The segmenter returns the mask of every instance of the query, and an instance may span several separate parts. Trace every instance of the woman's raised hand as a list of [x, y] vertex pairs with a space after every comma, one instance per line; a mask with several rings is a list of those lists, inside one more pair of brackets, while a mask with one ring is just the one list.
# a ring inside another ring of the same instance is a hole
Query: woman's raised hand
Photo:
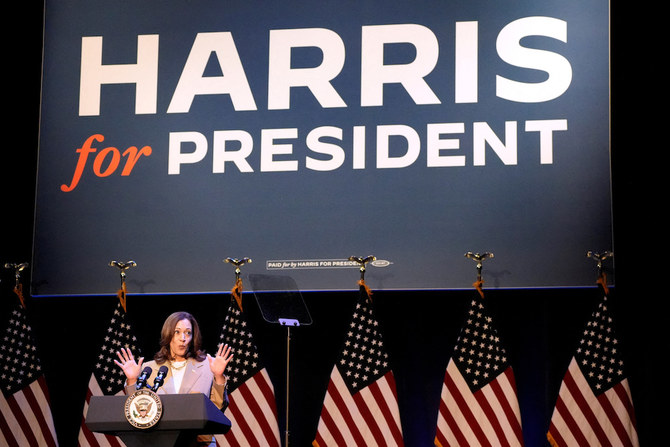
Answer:
[[114, 360], [117, 365], [121, 367], [127, 379], [127, 385], [134, 385], [141, 372], [141, 367], [145, 357], [140, 357], [138, 362], [136, 362], [130, 349], [126, 348], [120, 348], [122, 349], [116, 353], [120, 361]]
[[220, 344], [217, 351], [216, 357], [213, 357], [208, 354], [209, 365], [217, 383], [221, 384], [225, 383], [225, 378], [224, 373], [227, 366], [233, 356], [232, 349], [229, 345], [225, 344], [226, 345]]

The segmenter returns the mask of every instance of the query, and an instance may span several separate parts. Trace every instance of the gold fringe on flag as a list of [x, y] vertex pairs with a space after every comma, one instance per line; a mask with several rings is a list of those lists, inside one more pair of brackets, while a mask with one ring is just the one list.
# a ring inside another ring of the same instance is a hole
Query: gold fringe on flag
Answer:
[[232, 297], [236, 300], [237, 303], [240, 310], [240, 311], [244, 310], [242, 308], [242, 298], [241, 294], [243, 289], [242, 282], [241, 278], [237, 276], [235, 284], [232, 289], [231, 292]]
[[552, 447], [558, 447], [558, 443], [554, 440], [553, 436], [549, 433], [547, 433], [547, 438]]
[[127, 291], [125, 282], [122, 282], [122, 284], [121, 288], [117, 293], [117, 295], [123, 308], [124, 312], [127, 312], [126, 301], [126, 295]]
[[479, 293], [482, 298], [484, 298], [484, 293], [482, 287], [482, 286], [484, 282], [483, 280], [477, 280], [473, 285], [475, 288]]
[[366, 291], [369, 300], [372, 301], [371, 296], [372, 296], [372, 292], [365, 282], [363, 278], [358, 281], [358, 285], [364, 288]]
[[607, 273], [602, 272], [596, 282], [598, 284], [602, 287], [606, 295], [609, 295], [609, 290], [607, 285], [606, 274]]
[[23, 295], [22, 288], [22, 284], [17, 284], [14, 289], [14, 292], [18, 297], [20, 301], [22, 307], [25, 308], [24, 296]]

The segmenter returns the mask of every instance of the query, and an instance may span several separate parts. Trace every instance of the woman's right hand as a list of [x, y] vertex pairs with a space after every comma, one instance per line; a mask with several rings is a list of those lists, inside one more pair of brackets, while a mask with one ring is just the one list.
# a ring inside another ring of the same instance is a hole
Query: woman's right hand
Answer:
[[114, 360], [117, 365], [121, 367], [126, 377], [126, 386], [134, 385], [141, 372], [141, 369], [144, 358], [140, 357], [138, 362], [136, 362], [130, 349], [126, 348], [121, 348], [121, 350], [116, 352], [120, 361]]

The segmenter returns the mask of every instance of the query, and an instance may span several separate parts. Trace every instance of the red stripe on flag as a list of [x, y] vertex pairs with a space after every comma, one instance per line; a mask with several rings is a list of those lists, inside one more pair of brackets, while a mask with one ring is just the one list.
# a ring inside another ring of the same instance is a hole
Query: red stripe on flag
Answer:
[[[235, 435], [231, 428], [229, 432], [224, 435], [223, 434], [225, 443], [223, 445], [226, 445], [230, 447], [242, 447], [242, 445], [239, 440]], [[220, 440], [216, 439], [217, 446], [218, 446], [222, 445], [219, 441]]]
[[[242, 433], [249, 447], [259, 446], [260, 445], [256, 439], [246, 419], [247, 415], [243, 413], [237, 403], [237, 399], [235, 393], [231, 393], [230, 400], [230, 404], [228, 409], [232, 414], [235, 419], [237, 426]], [[245, 400], [241, 397], [240, 395], [240, 400]], [[235, 391], [239, 391], [239, 389]]]
[[450, 375], [446, 375], [444, 383], [456, 402], [458, 407], [467, 421], [474, 434], [482, 446], [491, 447], [491, 445], [484, 433], [478, 422], [471, 411], [465, 399], [462, 395], [453, 381]]
[[[501, 426], [499, 421], [490, 404], [484, 395], [480, 390], [473, 394], [483, 411], [487, 419], [491, 425], [502, 447], [509, 447], [510, 445]], [[499, 403], [504, 404], [504, 399]], [[496, 383], [495, 379], [491, 384]], [[501, 396], [497, 396], [499, 400]]]
[[605, 393], [604, 393], [597, 397], [598, 401], [602, 407], [610, 422], [615, 432], [621, 443], [625, 447], [632, 447], [633, 445], [624, 426], [623, 425], [619, 417]]
[[345, 424], [349, 429], [355, 441], [355, 445], [365, 445], [364, 440], [345, 402], [343, 396], [341, 396], [337, 388], [332, 380], [330, 379], [327, 392], [331, 397], [338, 410], [342, 415]]
[[5, 417], [0, 417], [0, 431], [8, 443], [8, 447], [20, 447], [15, 438], [9, 426]]
[[[267, 420], [259, 403], [254, 397], [250, 389], [247, 381], [236, 390], [242, 394], [242, 395], [251, 412], [253, 417], [259, 425], [264, 437], [270, 446], [270, 441], [275, 439], [275, 435]], [[257, 375], [250, 379], [256, 382], [264, 382], [264, 380], [256, 380]], [[268, 402], [263, 402], [264, 406]]]
[[[395, 376], [393, 374], [390, 370], [385, 376], [387, 380], [389, 386], [395, 399], [394, 402], [397, 407], [397, 389], [395, 380]], [[404, 444], [403, 437], [398, 421], [397, 423], [394, 418], [393, 422], [392, 429], [394, 433], [394, 438], [398, 444]]]
[[[457, 441], [458, 445], [463, 446], [468, 444], [467, 440], [465, 436], [458, 426], [453, 416], [447, 407], [445, 400], [441, 400], [440, 405], [440, 413], [447, 424], [450, 428], [453, 434]], [[437, 436], [440, 440], [440, 444], [444, 447], [450, 445], [446, 438], [443, 434], [438, 431]]]
[[[49, 415], [44, 415], [36, 397], [30, 385], [23, 389], [23, 393], [34, 417], [33, 419], [37, 422], [40, 428], [41, 434], [43, 436], [47, 446], [55, 447], [57, 444], [49, 427], [46, 422]], [[41, 388], [40, 381], [45, 382], [44, 378], [42, 375], [37, 382]], [[44, 396], [44, 400], [48, 403], [48, 397]], [[45, 389], [41, 389], [42, 393]]]
[[[321, 414], [321, 418], [328, 431], [333, 438], [336, 446], [342, 446], [346, 445], [346, 441], [329, 411], [324, 408]], [[320, 447], [325, 447], [329, 444], [323, 438], [317, 430], [317, 437], [318, 441]]]
[[[519, 442], [523, 445], [523, 432], [520, 420], [519, 421], [520, 416], [515, 409], [512, 408], [511, 403], [508, 399], [505, 399], [505, 403], [503, 407], [510, 423], [516, 435]], [[515, 376], [511, 367], [508, 367], [504, 373], [508, 380], [513, 391], [515, 396], [517, 396], [517, 389], [516, 385]], [[499, 386], [499, 382], [497, 381], [497, 386]], [[502, 394], [502, 389], [500, 389], [500, 393]]]
[[622, 382], [619, 382], [613, 389], [623, 404], [626, 411], [631, 424], [635, 429], [636, 423], [635, 413], [631, 399], [627, 391]]
[[359, 391], [352, 396], [354, 401], [355, 402], [359, 412], [365, 421], [366, 425], [370, 431], [377, 444], [386, 445], [384, 437], [374, 417], [371, 413], [369, 408], [367, 404], [364, 400]]
[[[498, 379], [497, 379], [490, 383], [490, 385], [492, 390], [496, 396], [505, 414], [508, 421], [514, 432], [519, 443], [523, 446], [523, 434], [521, 425], [516, 412], [512, 407], [503, 390]], [[508, 367], [503, 373], [509, 382], [515, 396], [517, 395], [515, 379], [512, 368]]]
[[570, 432], [577, 441], [577, 445], [588, 445], [586, 438], [563, 400], [559, 394], [556, 405], [556, 411], [558, 411], [564, 421]]
[[[83, 433], [88, 445], [97, 445], [94, 434], [89, 430], [85, 423], [85, 416], [86, 415], [82, 414], [81, 425], [81, 433]], [[85, 405], [88, 406], [90, 402], [90, 399], [92, 395], [90, 388], [88, 388], [85, 400]], [[78, 444], [81, 445], [81, 442]]]
[[18, 394], [23, 392], [22, 390], [7, 398], [7, 402], [13, 413], [20, 427], [22, 432], [29, 442], [28, 441], [28, 445], [32, 446], [37, 445], [37, 441], [34, 435], [22, 410], [18, 404], [15, 397]]
[[387, 401], [380, 388], [379, 383], [380, 380], [385, 380], [387, 383], [394, 397], [393, 404], [397, 404], [397, 397], [394, 377], [392, 372], [390, 371], [377, 381], [371, 384], [368, 388], [381, 408], [384, 418], [393, 438], [398, 445], [403, 445], [403, 440], [402, 433], [392, 413]]
[[[86, 439], [87, 445], [95, 446], [98, 445], [97, 440], [96, 442], [95, 436], [88, 428], [85, 424], [85, 418], [82, 414], [80, 432], [83, 434]], [[82, 445], [81, 441], [80, 443], [79, 441], [78, 445]]]
[[[83, 434], [86, 439], [87, 445], [92, 446], [100, 446], [98, 439], [103, 436], [107, 443], [112, 447], [123, 447], [125, 446], [118, 437], [101, 433], [94, 433], [86, 426], [85, 421], [85, 415], [82, 415], [81, 425], [80, 430]], [[90, 388], [87, 388], [86, 403], [87, 407], [90, 403], [90, 400], [93, 395], [93, 393]], [[80, 441], [79, 443], [80, 447], [82, 444]]]
[[610, 442], [589, 405], [585, 397], [581, 392], [577, 384], [571, 374], [569, 373], [564, 376], [564, 382], [584, 416], [602, 446], [607, 446], [611, 445]]
[[[50, 413], [49, 415], [53, 422], [53, 415], [51, 414], [50, 403], [50, 397], [45, 377], [43, 375], [38, 379], [38, 383], [40, 387], [44, 402], [45, 402]], [[43, 429], [45, 436], [49, 436], [49, 445], [55, 446], [58, 445], [57, 441], [54, 437], [57, 435], [52, 432], [50, 427], [45, 424], [45, 428]]]
[[556, 427], [552, 421], [550, 424], [549, 432], [550, 440], [549, 438], [550, 444], [554, 447], [559, 447], [568, 446], [564, 439], [561, 435], [559, 430]]
[[254, 380], [263, 395], [265, 400], [271, 408], [274, 416], [275, 420], [277, 419], [277, 411], [274, 392], [269, 381], [265, 379], [265, 375], [258, 373], [254, 376]]

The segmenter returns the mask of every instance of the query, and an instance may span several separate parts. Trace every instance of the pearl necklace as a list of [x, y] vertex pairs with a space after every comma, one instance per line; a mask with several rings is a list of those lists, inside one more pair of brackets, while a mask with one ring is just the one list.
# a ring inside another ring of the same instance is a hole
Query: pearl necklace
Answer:
[[[173, 363], [172, 361], [169, 361], [171, 368], [177, 370], [183, 369], [186, 365], [187, 364], [187, 360], [182, 361], [184, 362], [177, 362]], [[175, 365], [175, 363], [183, 363], [180, 365]]]

